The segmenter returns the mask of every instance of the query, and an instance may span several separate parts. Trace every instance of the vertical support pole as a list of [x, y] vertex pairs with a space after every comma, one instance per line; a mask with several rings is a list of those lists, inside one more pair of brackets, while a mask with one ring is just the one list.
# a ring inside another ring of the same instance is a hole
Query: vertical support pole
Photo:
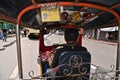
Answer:
[[[116, 70], [119, 70], [120, 68], [119, 69], [120, 65], [120, 26], [118, 26], [118, 40], [117, 53], [116, 66]], [[116, 72], [116, 77], [119, 77], [120, 72], [119, 74], [119, 72]], [[117, 78], [114, 80], [120, 80]]]
[[82, 46], [82, 40], [83, 32], [83, 28], [80, 28], [79, 33], [78, 40], [77, 41], [80, 46]]
[[97, 29], [94, 29], [94, 39], [97, 39]]
[[21, 49], [21, 45], [20, 38], [20, 28], [18, 24], [17, 23], [16, 30], [16, 38], [17, 50], [17, 54], [18, 64], [18, 68], [19, 78], [22, 79], [23, 77], [22, 64]]
[[100, 29], [97, 29], [97, 40], [100, 40]]
[[92, 32], [92, 39], [95, 39], [95, 29], [93, 29]]
[[37, 60], [37, 64], [38, 63], [40, 67], [39, 66], [40, 72], [40, 77], [42, 78], [43, 73], [43, 69], [41, 68], [43, 68], [41, 58], [42, 57], [38, 56]]

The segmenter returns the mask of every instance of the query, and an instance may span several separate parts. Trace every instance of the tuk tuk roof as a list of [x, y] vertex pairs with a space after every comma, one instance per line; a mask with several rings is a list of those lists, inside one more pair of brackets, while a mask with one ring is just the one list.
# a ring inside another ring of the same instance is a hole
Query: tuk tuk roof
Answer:
[[[33, 5], [33, 0], [0, 0], [0, 19], [8, 21], [13, 23], [17, 23], [17, 17], [22, 10], [27, 7], [31, 5]], [[100, 10], [91, 8], [79, 7], [74, 7], [73, 5], [72, 10], [73, 11], [77, 10], [80, 11], [86, 11], [88, 13], [93, 14], [97, 16], [96, 18], [92, 20], [92, 19], [87, 20], [89, 21], [83, 21], [79, 23], [78, 23], [81, 27], [86, 28], [96, 28], [96, 26], [99, 27], [106, 27], [115, 26], [117, 25], [115, 17], [111, 14], [107, 12], [99, 13], [102, 11]], [[118, 4], [120, 4], [120, 0], [35, 0], [36, 3], [40, 3], [53, 2], [60, 2], [58, 1], [65, 2], [73, 2], [77, 1], [87, 3], [97, 4], [100, 5], [111, 8], [117, 12], [120, 14], [120, 6], [118, 7], [116, 7], [112, 8], [112, 7]], [[40, 28], [38, 27], [43, 26], [47, 24], [40, 25], [40, 23], [37, 18], [36, 15], [38, 14], [37, 10], [33, 10], [28, 12], [22, 17], [21, 21], [22, 19], [22, 24], [25, 26], [35, 28]], [[52, 26], [54, 24], [53, 22]], [[56, 23], [55, 23], [56, 25], [58, 24]]]

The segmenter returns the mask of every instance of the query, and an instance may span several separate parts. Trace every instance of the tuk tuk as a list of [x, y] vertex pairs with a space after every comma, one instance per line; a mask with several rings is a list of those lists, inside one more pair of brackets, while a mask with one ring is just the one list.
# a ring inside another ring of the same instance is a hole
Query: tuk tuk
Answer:
[[[22, 69], [21, 47], [20, 34], [20, 25], [23, 25], [29, 28], [37, 29], [40, 30], [39, 37], [39, 55], [37, 60], [39, 65], [40, 65], [40, 75], [36, 76], [31, 75], [31, 73], [29, 73], [31, 79], [36, 79], [47, 80], [51, 79], [52, 80], [57, 80], [61, 79], [68, 80], [114, 80], [119, 80], [120, 54], [120, 46], [119, 48], [120, 42], [120, 38], [119, 40], [120, 35], [120, 31], [118, 28], [118, 43], [117, 41], [118, 46], [117, 53], [116, 66], [116, 70], [113, 70], [107, 71], [102, 68], [91, 63], [91, 59], [90, 55], [86, 55], [90, 52], [85, 51], [75, 52], [65, 52], [63, 56], [62, 54], [59, 60], [60, 64], [56, 67], [51, 69], [51, 71], [47, 71], [48, 67], [49, 69], [48, 62], [46, 59], [46, 52], [49, 51], [53, 50], [55, 51], [57, 47], [61, 46], [65, 46], [65, 42], [63, 41], [62, 41], [58, 44], [52, 44], [52, 42], [47, 42], [51, 45], [45, 45], [46, 36], [47, 37], [48, 37], [55, 33], [57, 31], [63, 31], [62, 35], [64, 35], [64, 30], [67, 29], [78, 29], [79, 31], [78, 43], [77, 43], [81, 48], [82, 44], [83, 31], [89, 29], [96, 29], [109, 27], [114, 26], [118, 26], [119, 29], [120, 25], [120, 0], [108, 1], [110, 0], [96, 0], [98, 1], [92, 0], [64, 0], [66, 1], [60, 0], [62, 1], [56, 0], [49, 0], [51, 1], [45, 0], [32, 0], [30, 5], [23, 8], [19, 13], [17, 17], [16, 33], [17, 47], [18, 62], [19, 74], [19, 78], [21, 79], [23, 78]], [[58, 75], [57, 77], [56, 75], [48, 76], [52, 73], [58, 73], [62, 71], [62, 75]], [[90, 67], [95, 65], [96, 69], [96, 70], [92, 72], [91, 73]], [[11, 20], [4, 17], [1, 17], [5, 20], [7, 20], [13, 23], [15, 18], [12, 21], [12, 17]], [[108, 74], [112, 72], [115, 73], [115, 77]], [[30, 21], [24, 21], [27, 20], [25, 17], [26, 16], [29, 15], [28, 17], [29, 17]], [[25, 5], [28, 5], [29, 0], [27, 0]], [[83, 56], [87, 58], [88, 60], [87, 62], [83, 57]], [[61, 62], [62, 60], [67, 61], [62, 63]], [[22, 3], [25, 0], [21, 0]], [[69, 57], [68, 54], [72, 54]]]

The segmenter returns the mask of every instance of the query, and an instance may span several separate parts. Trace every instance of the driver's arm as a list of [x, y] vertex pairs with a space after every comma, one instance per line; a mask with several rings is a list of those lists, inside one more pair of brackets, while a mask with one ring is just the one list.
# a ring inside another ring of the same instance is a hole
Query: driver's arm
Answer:
[[49, 52], [46, 53], [48, 53], [47, 56], [50, 67], [54, 68], [58, 66], [59, 61], [59, 57], [61, 53], [63, 50], [64, 49], [58, 49], [54, 52], [54, 56], [53, 59], [51, 58]]
[[46, 54], [48, 62], [50, 66], [51, 67], [52, 67], [51, 64], [52, 64], [52, 60], [51, 55], [52, 51], [47, 51]]
[[58, 48], [54, 54], [53, 60], [51, 65], [53, 69], [54, 68], [57, 67], [59, 63], [59, 57], [63, 51], [62, 47], [61, 49], [60, 47], [59, 50]]

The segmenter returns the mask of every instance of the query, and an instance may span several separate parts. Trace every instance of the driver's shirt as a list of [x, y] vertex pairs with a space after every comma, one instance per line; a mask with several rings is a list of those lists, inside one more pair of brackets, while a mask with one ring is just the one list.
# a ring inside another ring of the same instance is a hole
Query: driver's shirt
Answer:
[[[67, 51], [86, 51], [88, 50], [84, 47], [82, 47], [78, 45], [70, 46], [69, 44], [65, 46], [63, 46], [63, 47], [56, 50], [53, 60], [52, 65], [51, 64], [52, 68], [53, 68], [57, 67], [59, 63], [59, 56], [60, 56], [62, 52]], [[73, 47], [74, 47], [74, 48], [73, 49]]]

